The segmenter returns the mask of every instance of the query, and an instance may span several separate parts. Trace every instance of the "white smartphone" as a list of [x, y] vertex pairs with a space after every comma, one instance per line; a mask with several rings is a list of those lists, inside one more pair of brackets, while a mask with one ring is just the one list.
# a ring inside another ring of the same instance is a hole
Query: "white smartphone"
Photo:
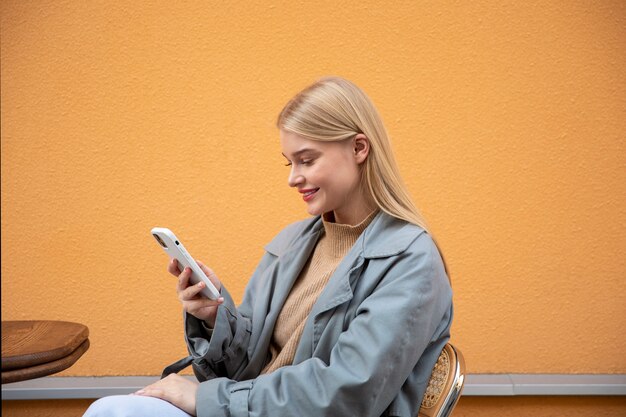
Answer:
[[206, 285], [200, 293], [212, 300], [217, 300], [220, 296], [219, 292], [210, 280], [187, 251], [180, 241], [170, 229], [157, 227], [150, 230], [153, 236], [171, 259], [177, 259], [180, 272], [186, 267], [190, 267], [192, 272], [190, 279], [190, 284], [196, 284], [202, 281]]

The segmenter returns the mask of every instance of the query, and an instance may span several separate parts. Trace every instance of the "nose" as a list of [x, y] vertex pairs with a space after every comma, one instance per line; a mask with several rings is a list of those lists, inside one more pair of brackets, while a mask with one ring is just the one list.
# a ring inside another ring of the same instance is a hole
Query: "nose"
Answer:
[[288, 178], [288, 185], [291, 187], [295, 187], [299, 184], [303, 183], [304, 181], [304, 177], [296, 171], [296, 167], [294, 166], [293, 165]]

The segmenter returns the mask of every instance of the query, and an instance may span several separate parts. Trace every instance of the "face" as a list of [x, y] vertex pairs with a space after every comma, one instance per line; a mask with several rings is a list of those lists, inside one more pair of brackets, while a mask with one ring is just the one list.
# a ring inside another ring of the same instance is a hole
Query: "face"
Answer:
[[364, 135], [357, 135], [355, 138], [339, 142], [326, 142], [311, 140], [290, 132], [281, 131], [280, 135], [282, 151], [290, 168], [288, 184], [296, 189], [307, 206], [308, 214], [317, 215], [333, 212], [336, 223], [356, 224], [365, 218], [371, 211], [360, 188], [361, 174], [361, 168], [369, 151], [369, 143]]

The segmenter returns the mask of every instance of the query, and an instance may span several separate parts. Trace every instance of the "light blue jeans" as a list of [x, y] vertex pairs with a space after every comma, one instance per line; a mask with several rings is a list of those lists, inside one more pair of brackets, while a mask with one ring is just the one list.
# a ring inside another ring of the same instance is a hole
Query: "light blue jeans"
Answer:
[[166, 401], [157, 398], [135, 395], [118, 395], [105, 397], [93, 402], [82, 417], [191, 417], [186, 412]]

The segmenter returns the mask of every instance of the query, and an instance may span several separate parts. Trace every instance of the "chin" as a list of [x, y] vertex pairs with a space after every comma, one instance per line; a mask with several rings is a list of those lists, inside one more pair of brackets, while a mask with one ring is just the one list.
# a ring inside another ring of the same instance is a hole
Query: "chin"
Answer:
[[321, 215], [324, 213], [324, 210], [314, 207], [307, 207], [307, 211], [310, 215], [314, 216]]

